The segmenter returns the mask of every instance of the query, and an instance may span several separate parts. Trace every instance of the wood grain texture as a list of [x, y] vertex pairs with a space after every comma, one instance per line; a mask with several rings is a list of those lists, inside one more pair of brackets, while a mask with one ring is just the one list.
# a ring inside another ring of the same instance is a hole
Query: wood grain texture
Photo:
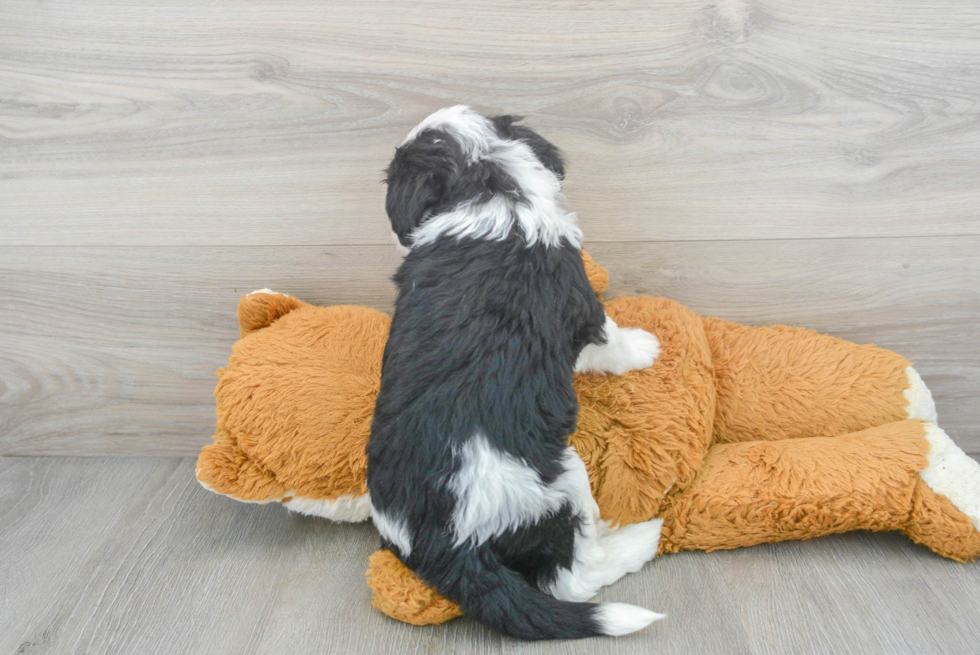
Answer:
[[[267, 286], [318, 304], [362, 304], [389, 311], [394, 294], [389, 278], [399, 259], [392, 246], [330, 247], [100, 248], [0, 247], [0, 304], [6, 308], [0, 317], [0, 454], [194, 454], [209, 441], [214, 425], [213, 391], [216, 368], [225, 365], [238, 332], [235, 310], [241, 294]], [[980, 384], [980, 237], [587, 244], [597, 261], [610, 268], [613, 295], [658, 295], [677, 299], [698, 312], [750, 324], [787, 323], [821, 330], [859, 343], [873, 342], [909, 356], [934, 392], [942, 425], [968, 452], [980, 452], [980, 409], [976, 401]]]
[[980, 637], [980, 567], [945, 561], [896, 533], [860, 533], [717, 553], [685, 553], [663, 557], [601, 592], [597, 600], [634, 603], [668, 613], [668, 619], [627, 638], [527, 644], [499, 636], [464, 618], [440, 626], [420, 628], [393, 621], [372, 608], [363, 572], [379, 540], [371, 524], [342, 524], [290, 514], [281, 507], [242, 504], [206, 492], [193, 480], [194, 460], [170, 458], [0, 458], [0, 517], [3, 521], [0, 564], [0, 648], [3, 652], [42, 653], [266, 654], [483, 653], [524, 653], [530, 655], [689, 653], [775, 654], [816, 653], [971, 653]]
[[239, 294], [267, 285], [315, 302], [390, 307], [394, 257], [383, 212], [382, 171], [394, 147], [419, 119], [437, 107], [463, 101], [484, 110], [521, 113], [565, 150], [571, 164], [566, 190], [595, 254], [612, 271], [615, 291], [672, 296], [701, 312], [749, 323], [794, 323], [895, 349], [912, 358], [936, 394], [943, 423], [968, 450], [980, 452], [980, 335], [977, 331], [980, 221], [980, 5], [922, 0], [831, 0], [816, 5], [795, 0], [660, 0], [650, 3], [477, 2], [365, 0], [354, 3], [320, 0], [228, 2], [101, 0], [0, 2], [0, 331], [0, 454], [193, 454], [212, 434], [214, 370], [225, 362], [236, 335], [234, 310]]
[[571, 162], [567, 193], [592, 241], [980, 234], [980, 129], [980, 4], [926, 1], [833, 0], [817, 4], [788, 0], [664, 0], [648, 3], [358, 1], [230, 2], [99, 0], [6, 0], [0, 10], [0, 243], [44, 245], [283, 245], [387, 243], [381, 170], [409, 127], [437, 107], [464, 101], [486, 111], [519, 112], [565, 149]]

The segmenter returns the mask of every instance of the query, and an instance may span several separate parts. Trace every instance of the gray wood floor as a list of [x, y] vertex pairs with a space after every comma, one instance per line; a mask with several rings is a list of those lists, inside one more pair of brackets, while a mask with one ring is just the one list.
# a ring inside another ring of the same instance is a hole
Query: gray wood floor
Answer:
[[500, 637], [463, 618], [439, 627], [414, 628], [389, 619], [372, 608], [363, 572], [378, 540], [371, 524], [344, 525], [291, 514], [279, 506], [246, 505], [211, 494], [196, 484], [192, 458], [0, 458], [0, 653], [180, 654], [325, 653], [651, 653], [820, 653], [976, 653], [980, 639], [980, 565], [962, 565], [939, 558], [896, 533], [848, 535], [717, 553], [686, 553], [664, 557], [602, 592], [599, 599], [632, 602], [669, 614], [668, 618], [642, 633], [616, 640], [526, 644]]
[[396, 256], [389, 242], [381, 170], [410, 127], [435, 108], [463, 101], [487, 112], [518, 112], [564, 149], [570, 162], [566, 188], [570, 207], [579, 213], [589, 249], [611, 271], [614, 292], [670, 296], [701, 312], [750, 323], [788, 322], [899, 350], [913, 361], [935, 393], [943, 425], [971, 453], [980, 447], [980, 3], [955, 0], [672, 0], [571, 3], [556, 0], [468, 2], [449, 0], [250, 0], [247, 4], [178, 0], [2, 0], [0, 9], [0, 454], [195, 454], [212, 435], [214, 370], [225, 363], [236, 334], [234, 311], [240, 294], [266, 285], [318, 303], [358, 303], [389, 309]]

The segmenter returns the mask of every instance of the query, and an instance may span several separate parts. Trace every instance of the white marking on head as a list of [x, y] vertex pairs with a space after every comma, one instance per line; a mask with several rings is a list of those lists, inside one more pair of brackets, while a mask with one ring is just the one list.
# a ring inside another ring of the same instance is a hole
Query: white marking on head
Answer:
[[402, 145], [413, 140], [422, 132], [428, 129], [434, 129], [446, 131], [458, 141], [471, 162], [475, 162], [487, 155], [495, 143], [500, 141], [491, 121], [464, 104], [438, 110], [426, 118], [410, 131]]
[[378, 510], [372, 506], [371, 511], [371, 515], [374, 523], [380, 534], [399, 549], [398, 555], [402, 558], [408, 557], [412, 551], [412, 539], [406, 522], [403, 518], [392, 516]]
[[444, 235], [492, 240], [501, 240], [508, 237], [515, 223], [519, 225], [529, 247], [539, 242], [549, 247], [559, 247], [564, 240], [574, 247], [581, 248], [582, 236], [575, 214], [566, 211], [562, 205], [561, 180], [539, 160], [529, 145], [522, 141], [500, 138], [492, 122], [466, 106], [458, 105], [437, 111], [425, 119], [409, 133], [403, 144], [411, 141], [427, 129], [443, 130], [456, 139], [471, 163], [484, 159], [491, 160], [517, 182], [524, 197], [523, 201], [500, 196], [479, 204], [469, 201], [461, 203], [451, 210], [427, 221], [412, 234], [413, 246], [425, 245]]

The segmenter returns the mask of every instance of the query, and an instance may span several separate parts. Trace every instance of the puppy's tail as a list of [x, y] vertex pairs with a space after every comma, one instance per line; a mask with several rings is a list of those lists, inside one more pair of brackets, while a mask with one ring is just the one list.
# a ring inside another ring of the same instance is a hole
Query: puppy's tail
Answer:
[[605, 635], [622, 636], [636, 631], [665, 616], [636, 606], [620, 603], [593, 603], [561, 601], [535, 589], [515, 571], [504, 566], [490, 548], [451, 548], [441, 553], [436, 564], [416, 566], [416, 574], [435, 586], [439, 593], [459, 604], [464, 613], [478, 622], [510, 636], [530, 640], [553, 639], [573, 639]]

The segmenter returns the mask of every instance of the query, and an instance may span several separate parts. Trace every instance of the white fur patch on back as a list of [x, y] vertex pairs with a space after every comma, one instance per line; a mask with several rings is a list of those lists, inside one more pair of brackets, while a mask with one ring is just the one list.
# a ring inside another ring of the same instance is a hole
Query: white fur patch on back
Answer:
[[904, 392], [907, 403], [908, 417], [925, 420], [926, 438], [930, 445], [927, 467], [920, 472], [921, 477], [933, 491], [948, 498], [954, 506], [969, 517], [976, 528], [980, 531], [980, 463], [965, 454], [936, 423], [937, 413], [931, 393], [913, 367], [907, 367], [906, 372], [911, 386]]
[[[482, 434], [476, 433], [456, 452], [462, 463], [447, 485], [457, 499], [453, 520], [456, 546], [466, 543], [478, 545], [493, 537], [523, 525], [536, 522], [542, 516], [557, 512], [569, 497], [570, 481], [567, 469], [552, 485], [545, 485], [537, 472], [521, 460], [494, 448]], [[575, 456], [575, 460], [584, 468], [579, 458]]]
[[409, 556], [412, 551], [412, 539], [406, 521], [399, 517], [395, 517], [376, 510], [372, 505], [371, 511], [371, 515], [376, 528], [382, 536], [398, 548], [400, 557], [404, 558]]

